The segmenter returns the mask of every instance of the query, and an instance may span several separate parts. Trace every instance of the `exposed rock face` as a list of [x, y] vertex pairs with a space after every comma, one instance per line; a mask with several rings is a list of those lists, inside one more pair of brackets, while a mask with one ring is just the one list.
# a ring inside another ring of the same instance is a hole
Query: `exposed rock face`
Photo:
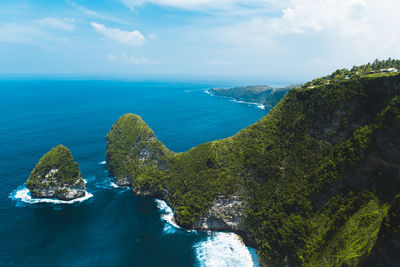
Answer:
[[244, 240], [245, 244], [252, 246], [256, 246], [255, 240], [245, 225], [243, 221], [243, 214], [245, 202], [237, 195], [233, 195], [228, 197], [223, 196], [219, 196], [214, 200], [213, 204], [207, 212], [199, 219], [193, 224], [193, 228], [199, 230], [227, 231], [238, 233]]
[[59, 145], [51, 150], [43, 156], [33, 170], [26, 184], [32, 196], [36, 198], [56, 198], [62, 200], [71, 200], [85, 196], [85, 184], [77, 163], [74, 161], [71, 153], [65, 146]]
[[222, 230], [243, 231], [247, 230], [242, 221], [243, 211], [243, 201], [239, 197], [234, 195], [235, 196], [227, 197], [219, 196], [214, 200], [213, 204], [207, 212], [198, 220], [194, 224], [194, 228], [198, 229], [211, 230]]

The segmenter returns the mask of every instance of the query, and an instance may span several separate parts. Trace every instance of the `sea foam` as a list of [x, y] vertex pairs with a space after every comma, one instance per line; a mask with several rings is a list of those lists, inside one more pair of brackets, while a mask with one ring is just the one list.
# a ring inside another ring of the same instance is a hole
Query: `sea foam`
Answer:
[[[218, 96], [221, 97], [231, 99], [229, 100], [236, 103], [245, 104], [246, 104], [250, 106], [256, 106], [256, 107], [264, 110], [265, 108], [266, 110], [266, 106], [260, 103], [254, 102], [250, 102], [239, 100], [233, 99], [232, 97], [222, 96]], [[205, 90], [205, 93], [210, 95], [212, 96], [216, 96], [208, 90]]]
[[111, 176], [109, 174], [107, 170], [106, 172], [106, 176], [104, 180], [99, 181], [97, 180], [94, 185], [95, 185], [96, 188], [105, 189], [124, 189], [120, 191], [122, 192], [123, 191], [129, 190], [132, 188], [125, 186], [120, 186], [116, 184], [115, 179]]
[[155, 201], [157, 206], [161, 212], [161, 220], [165, 223], [164, 228], [164, 232], [167, 233], [172, 233], [176, 232], [176, 229], [182, 229], [176, 222], [174, 216], [172, 208], [168, 206], [166, 202], [162, 200], [156, 199]]
[[196, 266], [211, 266], [228, 267], [233, 266], [254, 267], [259, 266], [258, 258], [255, 250], [247, 247], [245, 245], [238, 235], [233, 233], [219, 232], [212, 232], [206, 239], [195, 244], [194, 248], [197, 260]]
[[[194, 245], [194, 248], [197, 260], [196, 266], [206, 267], [209, 266], [219, 266], [223, 267], [225, 266], [229, 267], [233, 266], [258, 267], [259, 265], [258, 257], [255, 249], [247, 247], [245, 245], [239, 236], [233, 233], [207, 231], [208, 235], [206, 239], [199, 242]], [[164, 233], [169, 234], [177, 233], [175, 232], [182, 229], [175, 221], [172, 208], [168, 206], [166, 202], [162, 200], [156, 199], [155, 201], [157, 206], [161, 212], [161, 220], [165, 222]], [[194, 229], [189, 232], [198, 233]]]
[[256, 107], [261, 109], [265, 109], [265, 105], [258, 103], [254, 102], [250, 102], [239, 100], [231, 99], [230, 101], [237, 103], [244, 104], [246, 104], [250, 106], [256, 106]]
[[105, 165], [106, 163], [106, 161], [102, 161], [97, 164], [99, 165]]
[[89, 199], [93, 197], [93, 194], [90, 193], [86, 191], [84, 197], [79, 198], [67, 201], [66, 200], [62, 200], [45, 198], [33, 198], [30, 193], [28, 188], [24, 185], [19, 187], [10, 194], [8, 197], [17, 202], [17, 206], [18, 206], [23, 203], [30, 204], [46, 203], [57, 204], [70, 204], [79, 203]]

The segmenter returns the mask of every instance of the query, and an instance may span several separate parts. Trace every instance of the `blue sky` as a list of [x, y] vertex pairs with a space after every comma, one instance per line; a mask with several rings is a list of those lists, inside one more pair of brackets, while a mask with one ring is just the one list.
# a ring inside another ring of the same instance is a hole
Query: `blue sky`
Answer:
[[377, 58], [400, 58], [400, 17], [398, 13], [400, 6], [398, 0], [189, 0], [40, 0], [34, 1], [2, 0], [0, 4], [0, 74], [64, 74], [102, 76], [162, 76], [185, 77], [189, 76], [210, 77], [256, 77], [273, 81], [304, 81], [329, 73], [338, 68], [362, 64]]

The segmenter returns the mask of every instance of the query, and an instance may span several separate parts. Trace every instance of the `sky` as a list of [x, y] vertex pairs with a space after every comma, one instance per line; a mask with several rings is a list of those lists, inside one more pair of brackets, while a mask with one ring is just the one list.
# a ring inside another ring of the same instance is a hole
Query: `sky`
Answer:
[[363, 64], [375, 59], [400, 58], [400, 15], [400, 1], [394, 0], [162, 0], [0, 0], [0, 74], [68, 75], [115, 76], [138, 77], [142, 76], [165, 77], [256, 77], [273, 81], [289, 80], [302, 82], [330, 73], [339, 68]]

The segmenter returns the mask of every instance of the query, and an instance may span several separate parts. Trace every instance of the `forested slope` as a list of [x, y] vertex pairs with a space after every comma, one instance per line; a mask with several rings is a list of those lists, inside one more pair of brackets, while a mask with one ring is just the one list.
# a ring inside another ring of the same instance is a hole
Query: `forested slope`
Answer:
[[[287, 264], [291, 266], [319, 266], [400, 265], [398, 255], [400, 240], [399, 218], [400, 180], [400, 74], [396, 72], [365, 75], [354, 74], [349, 78], [332, 79], [317, 85], [311, 83], [296, 89], [292, 89], [272, 111], [258, 122], [241, 131], [232, 137], [203, 144], [183, 153], [174, 153], [166, 149], [155, 137], [141, 119], [132, 114], [126, 114], [116, 122], [107, 137], [107, 164], [117, 181], [129, 177], [135, 192], [161, 196], [173, 206], [178, 223], [188, 228], [192, 227], [215, 207], [216, 198], [240, 199], [240, 219], [246, 232], [254, 238], [263, 265], [280, 266]], [[214, 217], [225, 223], [231, 219], [226, 212], [214, 213]]]

